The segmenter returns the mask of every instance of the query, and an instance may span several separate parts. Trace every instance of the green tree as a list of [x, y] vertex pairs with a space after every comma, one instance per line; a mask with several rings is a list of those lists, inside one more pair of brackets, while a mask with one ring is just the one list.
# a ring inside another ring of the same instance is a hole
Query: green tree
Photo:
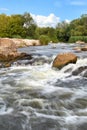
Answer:
[[54, 42], [58, 42], [58, 40], [56, 34], [56, 30], [54, 28], [50, 27], [41, 27], [43, 28], [39, 27], [36, 29], [38, 37], [41, 35], [45, 35], [49, 37], [50, 41]]
[[15, 36], [19, 37], [17, 36], [22, 37], [24, 34], [23, 35], [24, 31], [23, 24], [24, 24], [23, 20], [22, 15], [11, 15], [7, 28], [9, 29], [7, 29], [8, 33], [8, 36], [11, 37], [17, 37]]
[[0, 37], [7, 37], [8, 35], [7, 31], [8, 27], [7, 27], [9, 22], [10, 16], [8, 16], [4, 14], [0, 14]]
[[23, 17], [24, 25], [23, 25], [25, 32], [25, 37], [30, 38], [35, 38], [35, 31], [37, 26], [35, 22], [29, 13], [25, 12], [27, 13], [24, 13]]
[[70, 27], [68, 23], [64, 21], [62, 21], [62, 22], [57, 24], [56, 29], [57, 35], [57, 39], [61, 42], [67, 42], [69, 40], [70, 34]]

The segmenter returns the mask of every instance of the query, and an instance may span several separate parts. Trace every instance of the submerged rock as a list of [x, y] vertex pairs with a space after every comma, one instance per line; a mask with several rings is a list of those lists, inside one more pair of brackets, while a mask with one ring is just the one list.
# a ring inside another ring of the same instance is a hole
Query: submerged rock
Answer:
[[72, 75], [78, 75], [84, 71], [87, 70], [87, 66], [82, 66], [76, 69], [72, 72]]
[[75, 54], [71, 53], [61, 53], [63, 54], [58, 54], [55, 59], [54, 58], [53, 65], [52, 66], [60, 69], [66, 65], [70, 63], [76, 63], [77, 59], [77, 56]]

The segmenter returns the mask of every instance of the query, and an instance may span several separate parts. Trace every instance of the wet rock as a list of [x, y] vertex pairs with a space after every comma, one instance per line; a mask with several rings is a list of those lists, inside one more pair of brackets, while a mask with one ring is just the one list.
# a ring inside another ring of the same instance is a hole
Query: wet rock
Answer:
[[78, 68], [72, 72], [72, 75], [78, 75], [87, 69], [87, 66], [82, 66]]
[[87, 51], [87, 46], [82, 46], [84, 47], [75, 47], [74, 49], [76, 52]]
[[87, 69], [83, 74], [82, 76], [85, 77], [87, 77]]
[[77, 59], [77, 56], [75, 54], [71, 53], [64, 53], [62, 54], [58, 54], [55, 59], [54, 58], [53, 65], [52, 66], [60, 69], [66, 65], [70, 63], [76, 63]]
[[33, 57], [30, 55], [25, 53], [21, 53], [17, 52], [18, 53], [12, 53], [14, 54], [10, 53], [8, 55], [0, 54], [0, 63], [1, 61], [0, 67], [10, 67], [12, 63], [13, 64], [15, 61], [20, 60], [28, 59], [29, 60]]
[[81, 51], [87, 51], [87, 46], [83, 47], [82, 46]]
[[81, 52], [81, 47], [74, 47], [74, 50], [77, 52]]

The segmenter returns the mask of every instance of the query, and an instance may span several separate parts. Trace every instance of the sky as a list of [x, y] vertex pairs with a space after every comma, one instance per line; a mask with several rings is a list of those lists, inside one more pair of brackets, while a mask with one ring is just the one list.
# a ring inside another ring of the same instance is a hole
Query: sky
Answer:
[[69, 22], [75, 19], [80, 18], [81, 15], [83, 14], [87, 14], [87, 0], [0, 0], [0, 14], [5, 13], [6, 15], [19, 14], [24, 14], [26, 12], [30, 13], [33, 18], [34, 19], [38, 26], [43, 27], [55, 27], [58, 22], [65, 21]]

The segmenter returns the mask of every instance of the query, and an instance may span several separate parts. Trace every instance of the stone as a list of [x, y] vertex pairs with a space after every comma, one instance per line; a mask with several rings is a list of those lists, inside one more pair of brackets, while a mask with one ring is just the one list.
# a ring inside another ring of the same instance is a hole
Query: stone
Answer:
[[77, 56], [75, 54], [68, 52], [70, 53], [65, 53], [59, 54], [57, 55], [53, 62], [52, 67], [55, 67], [60, 69], [66, 65], [70, 63], [76, 63], [77, 59]]
[[87, 66], [80, 66], [79, 68], [75, 69], [72, 73], [72, 75], [78, 75], [84, 71], [87, 70]]
[[20, 60], [25, 59], [31, 59], [32, 58], [31, 55], [24, 53], [22, 53], [18, 52], [16, 44], [10, 39], [8, 38], [0, 38], [0, 67], [7, 67], [11, 66], [11, 65], [14, 61], [18, 60], [22, 59]]
[[78, 44], [84, 44], [86, 42], [79, 40], [75, 42]]
[[83, 47], [82, 46], [81, 51], [87, 51], [87, 46]]

